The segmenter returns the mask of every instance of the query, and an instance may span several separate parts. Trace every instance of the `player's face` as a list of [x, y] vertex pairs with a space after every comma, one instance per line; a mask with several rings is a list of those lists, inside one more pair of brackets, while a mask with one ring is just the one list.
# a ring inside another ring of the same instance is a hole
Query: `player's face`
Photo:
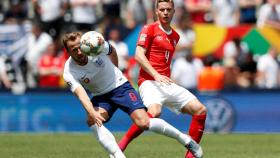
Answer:
[[75, 41], [68, 41], [67, 43], [69, 54], [75, 61], [79, 63], [83, 63], [87, 62], [87, 56], [81, 52], [80, 47], [80, 37], [77, 37]]
[[168, 2], [161, 2], [158, 4], [158, 8], [156, 9], [156, 13], [159, 21], [163, 24], [170, 24], [171, 21], [175, 11], [173, 7], [172, 3]]

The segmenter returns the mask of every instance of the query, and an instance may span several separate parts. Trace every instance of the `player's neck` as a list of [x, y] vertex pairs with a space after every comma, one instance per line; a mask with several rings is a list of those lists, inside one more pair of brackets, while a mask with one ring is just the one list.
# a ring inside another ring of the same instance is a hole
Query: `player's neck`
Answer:
[[159, 23], [160, 28], [165, 32], [168, 34], [170, 34], [172, 30], [171, 26], [169, 24], [165, 24]]

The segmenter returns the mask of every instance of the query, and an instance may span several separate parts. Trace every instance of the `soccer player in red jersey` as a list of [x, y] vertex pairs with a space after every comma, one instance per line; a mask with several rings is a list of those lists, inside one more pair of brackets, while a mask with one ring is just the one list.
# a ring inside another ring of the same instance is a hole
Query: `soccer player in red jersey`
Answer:
[[[207, 110], [205, 106], [190, 92], [182, 87], [174, 83], [170, 78], [170, 66], [176, 45], [180, 38], [176, 31], [170, 26], [171, 21], [175, 11], [174, 8], [174, 2], [171, 0], [157, 0], [155, 10], [158, 20], [152, 24], [146, 25], [143, 27], [140, 33], [137, 44], [135, 58], [141, 67], [138, 82], [140, 95], [144, 103], [148, 108], [149, 116], [152, 117], [160, 117], [162, 106], [166, 106], [177, 113], [189, 114], [192, 115], [192, 119], [189, 130], [189, 134], [198, 144], [200, 141], [204, 130]], [[124, 151], [130, 141], [140, 135], [143, 131], [133, 124], [119, 143], [120, 148]], [[191, 152], [187, 152], [185, 157], [190, 158], [194, 157]]]

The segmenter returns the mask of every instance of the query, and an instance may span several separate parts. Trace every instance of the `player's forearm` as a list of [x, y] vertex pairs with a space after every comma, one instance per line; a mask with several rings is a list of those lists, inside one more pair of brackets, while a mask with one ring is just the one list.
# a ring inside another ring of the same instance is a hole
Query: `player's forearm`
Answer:
[[80, 100], [83, 106], [86, 111], [90, 116], [94, 116], [95, 115], [95, 111], [90, 101], [89, 100], [87, 101], [83, 100], [85, 101], [82, 101]]
[[144, 50], [146, 49], [139, 46], [137, 46], [136, 50], [135, 59], [138, 63], [147, 73], [153, 77], [158, 74], [159, 74], [152, 66], [149, 61], [145, 55], [146, 50]]
[[86, 92], [82, 87], [78, 87], [74, 92], [76, 96], [77, 96], [85, 110], [86, 110], [88, 114], [94, 114], [95, 112], [95, 110], [91, 102], [89, 97], [88, 96]]

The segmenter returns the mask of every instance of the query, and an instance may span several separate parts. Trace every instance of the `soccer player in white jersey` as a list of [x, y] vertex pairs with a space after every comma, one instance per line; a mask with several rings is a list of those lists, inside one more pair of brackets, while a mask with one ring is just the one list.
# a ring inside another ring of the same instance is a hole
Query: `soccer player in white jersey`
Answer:
[[[149, 118], [146, 112], [146, 109], [138, 93], [133, 88], [121, 72], [117, 67], [118, 63], [115, 49], [107, 42], [105, 40], [105, 46], [101, 54], [96, 57], [88, 56], [82, 53], [80, 49], [80, 44], [81, 34], [77, 32], [73, 32], [64, 35], [62, 42], [70, 56], [68, 60], [66, 61], [63, 75], [64, 79], [70, 87], [71, 91], [75, 94], [80, 101], [84, 109], [86, 110], [88, 118], [87, 123], [98, 141], [106, 150], [110, 155], [110, 157], [119, 158], [126, 158], [118, 146], [113, 135], [103, 124], [104, 123], [110, 120], [115, 111], [119, 108], [129, 115], [134, 123], [140, 128], [144, 130], [149, 130], [173, 138], [177, 140], [199, 158], [203, 156], [201, 147], [189, 136], [180, 132], [180, 131], [161, 119], [157, 118]], [[90, 99], [86, 91], [86, 89], [91, 92], [93, 97]]]

